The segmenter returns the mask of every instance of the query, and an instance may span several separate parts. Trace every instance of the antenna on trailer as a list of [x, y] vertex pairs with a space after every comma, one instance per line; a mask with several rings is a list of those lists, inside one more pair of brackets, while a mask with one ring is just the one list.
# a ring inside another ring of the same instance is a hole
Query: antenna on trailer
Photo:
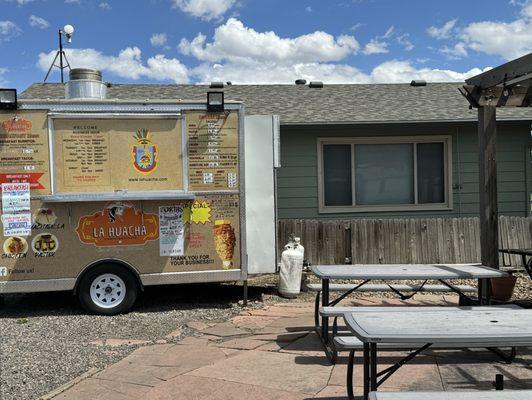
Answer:
[[[74, 27], [71, 25], [65, 25], [63, 29], [58, 29], [59, 48], [49, 69], [45, 77], [44, 82], [46, 82], [53, 68], [56, 67], [60, 69], [61, 77], [61, 83], [64, 83], [64, 74], [63, 70], [66, 68], [71, 69], [69, 62], [63, 49], [63, 45], [62, 40], [63, 34], [67, 38], [67, 42], [71, 43], [72, 34], [74, 33]], [[59, 57], [59, 65], [56, 65], [56, 62]], [[64, 66], [63, 58], [66, 63]]]

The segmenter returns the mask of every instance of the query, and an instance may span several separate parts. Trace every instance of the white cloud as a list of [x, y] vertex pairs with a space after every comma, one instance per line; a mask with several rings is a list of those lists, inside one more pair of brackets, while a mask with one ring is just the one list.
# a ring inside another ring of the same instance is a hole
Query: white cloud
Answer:
[[306, 6], [305, 9], [306, 12], [311, 13], [313, 10], [314, 9], [310, 6]]
[[387, 43], [378, 39], [379, 38], [373, 38], [371, 41], [366, 44], [362, 52], [366, 55], [378, 54], [383, 53], [388, 53]]
[[[425, 79], [429, 81], [462, 81], [467, 77], [477, 74], [481, 71], [476, 69], [462, 73], [454, 71], [425, 68], [418, 68], [408, 61], [390, 61], [380, 64], [368, 73], [342, 61], [350, 56], [358, 53], [360, 46], [354, 36], [334, 36], [320, 31], [292, 38], [284, 38], [273, 32], [258, 32], [234, 18], [230, 18], [227, 22], [217, 27], [211, 41], [202, 32], [191, 40], [183, 39], [179, 45], [180, 52], [193, 57], [201, 63], [197, 66], [190, 68], [188, 72], [192, 80], [204, 83], [214, 81], [231, 81], [235, 83], [293, 83], [294, 79], [320, 80], [326, 83], [358, 83], [409, 82], [413, 79]], [[397, 34], [393, 25], [381, 36], [376, 37], [363, 48], [365, 53], [387, 52], [388, 41], [394, 39], [406, 49], [413, 47], [407, 34]]]
[[464, 44], [459, 42], [460, 43], [458, 43], [451, 47], [445, 46], [440, 50], [443, 54], [446, 54], [449, 58], [454, 59], [463, 58], [461, 57], [466, 57], [468, 54], [467, 50]]
[[409, 82], [414, 79], [422, 79], [431, 82], [447, 82], [454, 81], [463, 82], [465, 79], [483, 72], [489, 68], [482, 70], [477, 67], [463, 73], [450, 70], [423, 68], [417, 69], [409, 61], [399, 61], [393, 60], [385, 62], [374, 68], [371, 74], [372, 81], [376, 83], [404, 83]]
[[23, 6], [36, 0], [8, 0], [6, 1], [12, 2], [16, 2], [19, 6]]
[[523, 2], [516, 1], [512, 4], [522, 7], [519, 16], [512, 21], [507, 22], [489, 21], [483, 21], [471, 23], [458, 31], [456, 36], [457, 42], [452, 46], [445, 46], [440, 50], [451, 58], [459, 58], [467, 56], [470, 50], [501, 57], [507, 60], [511, 60], [532, 52], [532, 1], [527, 0]]
[[8, 83], [8, 81], [5, 77], [6, 73], [7, 75], [8, 70], [9, 69], [5, 68], [0, 67], [0, 87], [6, 87]]
[[22, 31], [21, 30], [18, 26], [18, 25], [11, 21], [7, 20], [3, 21], [0, 21], [0, 43], [4, 41], [8, 41], [20, 35]]
[[[123, 78], [135, 80], [142, 78], [146, 78], [154, 80], [170, 80], [176, 83], [186, 83], [189, 81], [187, 68], [178, 60], [173, 58], [169, 59], [162, 55], [157, 55], [148, 59], [146, 63], [142, 63], [141, 50], [137, 47], [129, 47], [120, 51], [118, 56], [103, 55], [100, 51], [93, 49], [66, 49], [65, 52], [72, 68], [80, 67], [89, 68], [94, 68], [117, 76]], [[44, 72], [48, 69], [54, 59], [56, 51], [54, 50], [47, 53], [39, 53], [38, 65]]]
[[286, 64], [331, 61], [338, 61], [352, 54], [356, 54], [360, 46], [354, 36], [342, 35], [335, 38], [330, 34], [320, 31], [292, 38], [281, 38], [274, 32], [258, 32], [251, 28], [245, 27], [242, 22], [234, 18], [230, 18], [226, 23], [217, 27], [215, 31], [213, 41], [209, 43], [206, 42], [206, 36], [200, 33], [191, 42], [183, 38], [178, 47], [183, 54], [195, 56], [200, 61], [218, 62], [225, 61], [240, 62], [248, 60], [253, 60], [263, 62], [274, 62], [278, 64]]
[[446, 39], [450, 38], [453, 30], [457, 22], [457, 19], [453, 19], [448, 21], [441, 27], [432, 26], [427, 29], [427, 32], [430, 36], [439, 40]]
[[395, 27], [394, 26], [390, 26], [383, 36], [383, 39], [387, 39], [391, 38], [394, 33], [395, 29]]
[[429, 82], [448, 82], [453, 81], [462, 82], [467, 78], [483, 72], [483, 70], [475, 68], [465, 72], [425, 68], [416, 68], [410, 61], [401, 61], [391, 60], [377, 66], [369, 73], [365, 73], [353, 66], [345, 64], [321, 63], [306, 63], [290, 65], [278, 65], [271, 63], [252, 62], [217, 64], [211, 64], [205, 63], [189, 71], [199, 82], [206, 83], [213, 81], [230, 81], [234, 83], [243, 84], [293, 83], [295, 79], [302, 78], [308, 81], [321, 80], [327, 84], [342, 83], [407, 83], [414, 79], [423, 79]]
[[215, 20], [220, 18], [232, 7], [236, 4], [236, 0], [172, 0], [175, 7], [190, 15], [206, 20]]
[[32, 14], [29, 18], [29, 23], [31, 27], [42, 29], [45, 29], [49, 27], [49, 25], [48, 21], [41, 17], [36, 16]]
[[167, 41], [167, 35], [164, 33], [156, 33], [151, 36], [150, 41], [153, 47], [160, 47], [166, 45]]
[[107, 2], [102, 2], [99, 4], [99, 8], [101, 8], [103, 10], [112, 10], [112, 6]]
[[465, 27], [461, 32], [459, 45], [473, 50], [491, 55], [497, 55], [509, 60], [519, 57], [528, 53], [532, 52], [532, 3], [527, 3], [522, 9], [519, 19], [509, 22], [503, 22], [485, 21], [472, 23]]
[[81, 4], [81, 0], [65, 0], [63, 1], [67, 4]]
[[397, 43], [403, 46], [404, 50], [409, 51], [411, 51], [415, 47], [413, 43], [410, 41], [410, 37], [409, 34], [405, 33], [396, 37], [396, 39]]

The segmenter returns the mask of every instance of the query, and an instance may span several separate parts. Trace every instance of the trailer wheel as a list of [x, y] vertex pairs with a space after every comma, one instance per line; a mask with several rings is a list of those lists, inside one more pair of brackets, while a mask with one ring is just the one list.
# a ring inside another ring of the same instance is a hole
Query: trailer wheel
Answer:
[[133, 305], [137, 297], [138, 291], [138, 285], [133, 275], [125, 268], [119, 265], [110, 264], [112, 265], [99, 265], [90, 270], [81, 280], [78, 290], [78, 294], [80, 302], [85, 309], [92, 313], [107, 315], [115, 315], [129, 311]]

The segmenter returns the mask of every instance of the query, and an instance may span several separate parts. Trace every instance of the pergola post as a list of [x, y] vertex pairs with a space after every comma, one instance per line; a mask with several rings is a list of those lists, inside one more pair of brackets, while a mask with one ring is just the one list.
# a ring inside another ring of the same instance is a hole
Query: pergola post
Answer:
[[[480, 227], [481, 263], [486, 266], [499, 269], [498, 243], [498, 220], [497, 197], [497, 176], [496, 153], [496, 107], [491, 105], [478, 107], [478, 130], [479, 152], [479, 183]], [[490, 293], [491, 289], [488, 278], [479, 280], [478, 297], [480, 305], [489, 303]]]
[[497, 186], [496, 143], [496, 107], [491, 105], [478, 107], [479, 170], [479, 192], [480, 214], [480, 228], [481, 262], [483, 265], [499, 269], [499, 263], [498, 244], [499, 246], [498, 229]]

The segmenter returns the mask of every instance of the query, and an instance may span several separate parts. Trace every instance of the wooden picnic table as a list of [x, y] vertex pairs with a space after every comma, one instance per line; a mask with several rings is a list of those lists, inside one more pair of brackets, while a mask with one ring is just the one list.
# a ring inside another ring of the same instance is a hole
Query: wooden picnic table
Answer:
[[[497, 307], [479, 307], [444, 307], [421, 310], [409, 311], [407, 307], [388, 307], [373, 311], [368, 307], [362, 312], [352, 312], [344, 314], [344, 319], [349, 330], [364, 343], [363, 358], [363, 376], [364, 398], [368, 399], [370, 390], [377, 391], [378, 387], [403, 365], [434, 344], [445, 344], [451, 347], [455, 344], [470, 344], [474, 347], [496, 343], [501, 347], [532, 346], [532, 310]], [[378, 372], [378, 345], [388, 343], [401, 343], [418, 344], [418, 348], [391, 367]], [[352, 375], [354, 358], [351, 353], [348, 367], [348, 393], [352, 393], [352, 381], [349, 376]]]

